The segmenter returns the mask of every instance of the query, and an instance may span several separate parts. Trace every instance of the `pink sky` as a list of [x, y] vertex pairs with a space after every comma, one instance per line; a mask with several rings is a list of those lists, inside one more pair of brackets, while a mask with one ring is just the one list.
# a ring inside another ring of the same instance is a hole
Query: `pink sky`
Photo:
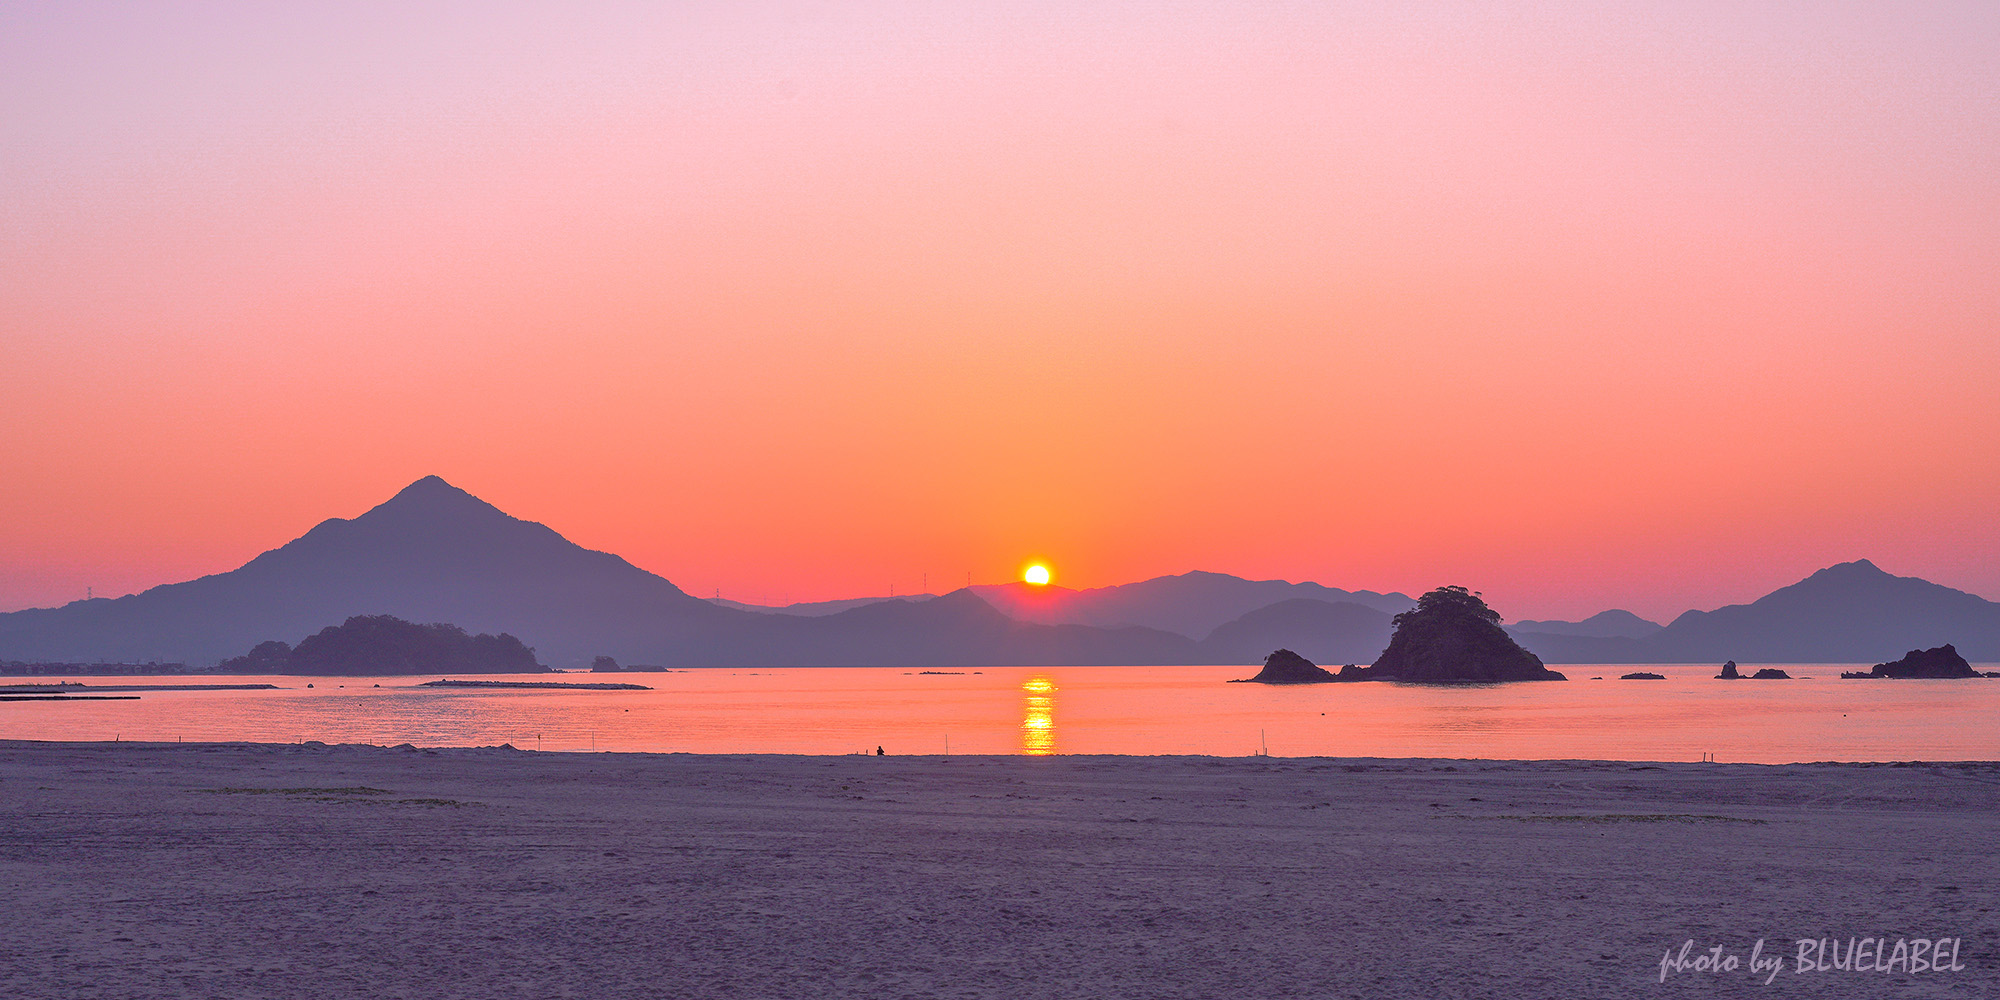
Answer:
[[9, 5], [0, 24], [0, 610], [112, 595], [228, 569], [332, 516], [353, 516], [428, 473], [705, 594], [776, 603], [1005, 580], [1038, 554], [1072, 587], [1200, 569], [1382, 590], [1471, 585], [1510, 618], [1573, 617], [1616, 606], [1657, 618], [1744, 600], [1848, 558], [2000, 598], [2000, 237], [2000, 15], [1991, 5], [1253, 5], [603, 5]]

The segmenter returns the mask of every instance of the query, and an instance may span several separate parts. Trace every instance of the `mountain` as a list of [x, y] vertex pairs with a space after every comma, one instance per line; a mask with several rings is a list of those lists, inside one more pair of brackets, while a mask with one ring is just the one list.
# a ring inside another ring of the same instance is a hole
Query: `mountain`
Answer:
[[1585, 664], [1610, 664], [1680, 662], [1671, 656], [1664, 657], [1643, 640], [1632, 638], [1540, 633], [1508, 630], [1509, 634], [1521, 645], [1546, 663]]
[[1523, 620], [1504, 627], [1509, 635], [1544, 661], [1551, 663], [1608, 663], [1661, 662], [1640, 640], [1662, 632], [1662, 626], [1626, 611], [1612, 610], [1594, 615], [1580, 622]]
[[201, 666], [241, 653], [263, 640], [295, 641], [356, 615], [390, 614], [416, 623], [448, 622], [476, 633], [513, 633], [536, 648], [543, 661], [562, 667], [600, 652], [636, 660], [639, 648], [658, 649], [660, 639], [706, 632], [736, 614], [688, 595], [669, 582], [608, 553], [583, 549], [540, 523], [519, 520], [433, 475], [412, 484], [356, 519], [327, 519], [299, 538], [234, 570], [111, 600], [100, 599], [0, 615], [0, 659], [178, 660]]
[[[231, 571], [123, 597], [0, 614], [0, 660], [95, 662], [182, 661], [201, 668], [271, 640], [292, 643], [356, 616], [391, 615], [415, 624], [448, 623], [472, 633], [513, 634], [553, 667], [583, 667], [597, 655], [666, 666], [880, 665], [885, 666], [1254, 663], [1276, 648], [1289, 648], [1322, 662], [1363, 662], [1385, 648], [1388, 617], [1415, 605], [1410, 597], [1198, 572], [1091, 590], [1013, 585], [965, 588], [942, 596], [749, 611], [702, 600], [614, 555], [580, 547], [544, 525], [518, 519], [434, 476], [419, 480], [357, 518], [331, 520]], [[1858, 562], [1836, 565], [1747, 605], [1687, 613], [1649, 635], [1626, 635], [1649, 622], [1611, 611], [1579, 623], [1516, 623], [1516, 641], [1546, 662], [1885, 662], [1907, 651], [1952, 643], [1973, 662], [2000, 662], [2000, 603]], [[1573, 635], [1520, 630], [1529, 625], [1568, 628]]]
[[820, 617], [886, 601], [919, 602], [932, 600], [938, 595], [930, 594], [854, 598], [814, 602], [799, 602], [782, 606], [771, 606], [751, 604], [722, 598], [709, 598], [710, 603], [727, 608], [758, 613], [793, 615], [807, 617]]
[[1660, 632], [1641, 640], [1658, 662], [1701, 662], [1731, 659], [1743, 662], [1869, 663], [1892, 660], [1911, 650], [1953, 643], [1964, 656], [1976, 662], [2000, 661], [2000, 605], [1974, 595], [1915, 578], [1893, 576], [1864, 559], [1832, 566], [1748, 604], [1682, 614]]
[[1664, 626], [1623, 610], [1611, 610], [1598, 613], [1580, 622], [1523, 620], [1506, 626], [1507, 631], [1514, 634], [1558, 635], [1603, 638], [1641, 638], [1660, 631]]
[[[1326, 603], [1354, 603], [1393, 615], [1414, 607], [1417, 601], [1400, 593], [1352, 592], [1308, 582], [1296, 584], [1278, 580], [1252, 581], [1225, 574], [1197, 571], [1129, 584], [1083, 590], [1020, 583], [976, 586], [972, 589], [1001, 612], [1018, 620], [1047, 624], [1081, 624], [1099, 626], [1142, 626], [1199, 638], [1247, 613], [1300, 597]], [[1272, 650], [1257, 653], [1258, 661]]]
[[1525, 621], [1510, 629], [1521, 644], [1549, 663], [1653, 663], [1737, 661], [1747, 663], [1876, 663], [1893, 659], [1907, 651], [1953, 643], [1974, 662], [2000, 662], [2000, 605], [1974, 595], [1915, 578], [1893, 576], [1864, 559], [1825, 568], [1748, 604], [1684, 613], [1660, 630], [1639, 637], [1529, 632]]
[[[1415, 605], [1406, 595], [1346, 591], [1308, 582], [1252, 581], [1226, 574], [1198, 571], [1129, 584], [1083, 590], [1019, 582], [966, 588], [1009, 620], [1028, 624], [1161, 631], [1200, 641], [1196, 646], [1155, 645], [1160, 662], [1259, 663], [1275, 648], [1293, 648], [1324, 662], [1372, 661], [1388, 642], [1390, 617]], [[820, 617], [888, 602], [920, 603], [938, 599], [930, 595], [854, 599], [767, 607], [715, 599], [721, 606], [767, 614]]]
[[665, 657], [706, 665], [886, 666], [952, 666], [1165, 664], [1203, 662], [1197, 643], [1175, 633], [1136, 627], [1109, 629], [1078, 625], [1046, 625], [1018, 621], [1002, 614], [970, 589], [963, 589], [926, 601], [884, 600], [823, 617], [754, 614], [684, 643]]
[[546, 526], [515, 518], [435, 476], [419, 480], [356, 519], [333, 519], [234, 570], [121, 598], [0, 614], [0, 659], [39, 661], [182, 661], [200, 668], [272, 640], [292, 643], [358, 615], [390, 615], [415, 623], [448, 623], [473, 633], [510, 633], [532, 646], [543, 663], [579, 668], [600, 654], [631, 662], [676, 666], [940, 665], [1182, 663], [1199, 660], [1196, 644], [1184, 636], [1152, 629], [1041, 625], [1010, 620], [968, 590], [921, 602], [879, 601], [817, 618], [730, 609], [686, 594], [669, 582], [612, 554], [584, 549]]
[[1384, 651], [1392, 634], [1392, 614], [1351, 602], [1329, 602], [1306, 598], [1293, 598], [1256, 610], [1217, 627], [1200, 645], [1207, 663], [1259, 663], [1273, 651], [1286, 648], [1319, 664], [1370, 663]]

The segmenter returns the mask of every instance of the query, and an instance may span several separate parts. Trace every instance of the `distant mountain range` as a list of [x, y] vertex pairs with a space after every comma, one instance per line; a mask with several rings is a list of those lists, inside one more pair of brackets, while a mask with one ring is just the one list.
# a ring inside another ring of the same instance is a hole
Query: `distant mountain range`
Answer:
[[1660, 631], [1663, 626], [1623, 610], [1609, 610], [1592, 616], [1580, 622], [1523, 620], [1506, 626], [1508, 631], [1518, 634], [1564, 635], [1603, 638], [1643, 638]]
[[[1308, 600], [1326, 604], [1352, 603], [1384, 612], [1384, 619], [1416, 605], [1415, 599], [1399, 593], [1351, 592], [1310, 582], [1253, 581], [1225, 574], [1198, 571], [1122, 585], [1084, 590], [1019, 582], [996, 585], [976, 585], [966, 588], [1011, 619], [1038, 624], [1076, 624], [1103, 627], [1141, 626], [1199, 639], [1246, 614], [1289, 600]], [[766, 613], [819, 617], [882, 601], [923, 602], [937, 595], [922, 594], [801, 603], [775, 607], [753, 605], [717, 598], [711, 602], [729, 608]]]
[[1684, 613], [1662, 629], [1637, 636], [1516, 632], [1516, 639], [1549, 662], [1642, 663], [1737, 661], [1756, 663], [1868, 663], [1894, 660], [1909, 651], [1952, 641], [1966, 658], [1975, 662], [2000, 661], [2000, 605], [1974, 595], [1915, 578], [1893, 576], [1864, 559], [1825, 568], [1751, 603]]
[[886, 601], [920, 602], [933, 599], [939, 595], [927, 594], [918, 595], [886, 596], [842, 599], [816, 602], [802, 602], [781, 606], [765, 606], [746, 603], [723, 598], [709, 598], [710, 602], [722, 607], [759, 613], [792, 615], [804, 617], [822, 617], [857, 608]]
[[234, 570], [125, 597], [0, 614], [0, 659], [22, 661], [178, 661], [205, 667], [269, 639], [293, 642], [354, 615], [389, 615], [415, 622], [448, 622], [472, 632], [515, 634], [553, 667], [579, 667], [604, 654], [623, 662], [670, 666], [1111, 664], [1200, 662], [1199, 647], [1183, 636], [1149, 629], [1046, 625], [1011, 620], [966, 590], [925, 602], [878, 601], [820, 617], [760, 614], [701, 600], [611, 554], [583, 549], [541, 524], [516, 519], [437, 477], [426, 477], [356, 519], [328, 519], [301, 537]]
[[[0, 661], [181, 661], [203, 668], [269, 639], [292, 642], [356, 615], [386, 615], [520, 637], [553, 667], [582, 667], [596, 655], [661, 666], [949, 666], [1091, 664], [1255, 663], [1280, 646], [1325, 663], [1370, 663], [1387, 644], [1392, 616], [1415, 605], [1411, 597], [1196, 572], [1087, 591], [1013, 584], [964, 588], [945, 595], [825, 602], [770, 608], [699, 599], [612, 554], [583, 549], [544, 525], [516, 519], [436, 477], [426, 477], [358, 518], [330, 520], [235, 570], [122, 597], [0, 614]], [[1518, 622], [1509, 629], [1546, 662], [1876, 662], [1951, 641], [1974, 662], [2000, 661], [2000, 604], [1920, 580], [1894, 577], [1863, 561], [1832, 567], [1748, 605], [1684, 614], [1665, 628], [1618, 610], [1577, 622]]]
[[1020, 583], [973, 586], [972, 590], [1001, 612], [1017, 620], [1048, 624], [1077, 624], [1107, 627], [1131, 625], [1170, 631], [1198, 639], [1250, 612], [1289, 600], [1305, 599], [1327, 604], [1354, 603], [1392, 615], [1416, 606], [1416, 599], [1399, 593], [1351, 592], [1308, 582], [1252, 581], [1213, 572], [1192, 572], [1130, 584], [1085, 590]]

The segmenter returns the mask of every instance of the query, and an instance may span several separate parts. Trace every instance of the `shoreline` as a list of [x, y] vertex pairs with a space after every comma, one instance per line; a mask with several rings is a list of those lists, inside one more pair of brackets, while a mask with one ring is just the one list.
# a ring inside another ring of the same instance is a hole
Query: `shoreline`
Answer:
[[1967, 996], [2000, 973], [2000, 865], [1989, 850], [2000, 805], [2000, 763], [1732, 763], [1252, 757], [745, 755], [228, 743], [187, 744], [0, 741], [0, 879], [31, 919], [0, 926], [0, 994], [285, 996], [939, 996], [1772, 996], [1758, 976], [1675, 973], [1662, 982], [1662, 956], [1694, 940], [1693, 954], [1857, 936], [1962, 940], [1959, 973], [1865, 978], [1785, 968], [1780, 984], [1828, 996]]
[[1196, 762], [1263, 761], [1309, 764], [1585, 766], [1710, 769], [1719, 767], [1758, 768], [1877, 768], [1936, 767], [2000, 769], [2000, 759], [1975, 758], [1895, 759], [1850, 761], [1830, 760], [1775, 762], [1709, 760], [1694, 761], [1634, 758], [1401, 757], [1261, 754], [1212, 755], [1208, 754], [1031, 753], [907, 753], [878, 755], [860, 751], [816, 754], [769, 751], [732, 752], [563, 749], [538, 749], [507, 744], [433, 745], [306, 741], [285, 743], [260, 741], [50, 740], [0, 738], [0, 750], [35, 747], [174, 749], [219, 748], [284, 751], [321, 750], [464, 753], [498, 752], [569, 758], [685, 758], [731, 760], [767, 759], [808, 761], [862, 758], [948, 763], [954, 761], [1071, 761]]

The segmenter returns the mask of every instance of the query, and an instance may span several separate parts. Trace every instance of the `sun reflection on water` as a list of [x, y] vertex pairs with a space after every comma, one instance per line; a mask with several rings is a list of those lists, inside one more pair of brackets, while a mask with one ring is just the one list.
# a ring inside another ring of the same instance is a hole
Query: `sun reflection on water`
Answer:
[[1025, 693], [1024, 716], [1021, 726], [1022, 753], [1033, 755], [1047, 755], [1057, 753], [1053, 714], [1053, 694], [1057, 689], [1051, 679], [1038, 674], [1022, 684], [1022, 689]]

